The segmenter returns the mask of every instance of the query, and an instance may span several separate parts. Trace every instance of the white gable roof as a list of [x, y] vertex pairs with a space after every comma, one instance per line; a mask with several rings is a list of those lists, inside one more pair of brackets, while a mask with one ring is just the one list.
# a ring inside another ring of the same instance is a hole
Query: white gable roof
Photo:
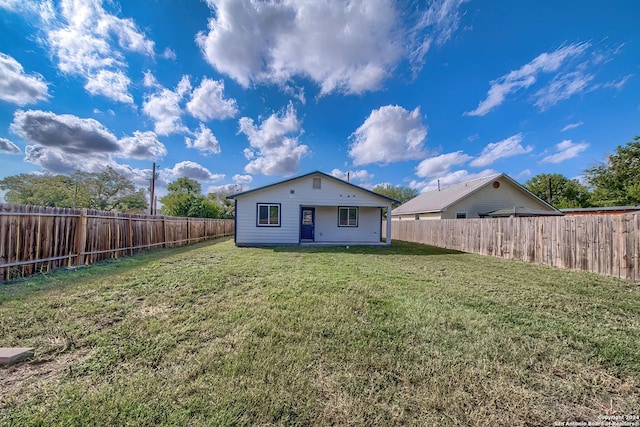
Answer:
[[309, 173], [261, 187], [253, 189], [243, 192], [234, 194], [227, 197], [229, 199], [234, 199], [249, 194], [258, 192], [280, 185], [307, 178], [313, 175], [318, 175], [332, 180], [348, 187], [362, 191], [388, 202], [395, 204], [401, 203], [398, 200], [379, 194], [367, 189], [319, 171]]

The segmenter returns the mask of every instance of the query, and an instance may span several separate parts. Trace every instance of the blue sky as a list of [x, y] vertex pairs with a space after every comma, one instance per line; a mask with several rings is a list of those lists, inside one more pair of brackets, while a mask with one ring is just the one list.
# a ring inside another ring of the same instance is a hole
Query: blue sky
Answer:
[[171, 181], [183, 176], [199, 180], [204, 192], [245, 190], [316, 170], [344, 178], [348, 171], [352, 182], [368, 188], [386, 183], [424, 190], [502, 171], [522, 183], [538, 173], [561, 173], [573, 179], [640, 133], [640, 2], [633, 0], [603, 1], [577, 0], [470, 1], [298, 0], [148, 0], [132, 1], [68, 0], [56, 1], [0, 0], [0, 178], [21, 173], [71, 173], [76, 170], [95, 172], [109, 165], [142, 187], [147, 187], [153, 162], [157, 163], [160, 195]]

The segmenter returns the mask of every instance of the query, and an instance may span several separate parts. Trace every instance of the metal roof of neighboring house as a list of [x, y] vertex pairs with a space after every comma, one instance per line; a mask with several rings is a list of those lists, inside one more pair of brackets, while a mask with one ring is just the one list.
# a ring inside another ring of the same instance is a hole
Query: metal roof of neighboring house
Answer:
[[560, 216], [565, 215], [559, 211], [552, 211], [536, 209], [520, 206], [514, 206], [507, 208], [499, 209], [494, 211], [480, 214], [481, 217], [485, 217], [484, 216], [497, 218], [498, 217], [509, 217], [513, 216], [518, 217], [545, 216]]
[[423, 213], [432, 213], [441, 212], [458, 201], [472, 194], [496, 180], [503, 178], [532, 197], [537, 199], [551, 209], [557, 211], [554, 207], [538, 197], [504, 173], [500, 173], [463, 182], [439, 189], [436, 189], [424, 192], [393, 210], [392, 215]]
[[391, 211], [393, 215], [402, 214], [440, 212], [447, 207], [481, 188], [499, 177], [503, 176], [503, 174], [497, 174], [452, 185], [440, 189], [436, 189], [424, 192]]
[[315, 171], [309, 173], [260, 187], [228, 196], [227, 199], [234, 199], [240, 196], [259, 191], [272, 187], [293, 181], [301, 179], [308, 177], [312, 175], [318, 174], [326, 178], [331, 179], [340, 183], [354, 188], [367, 193], [372, 194], [378, 197], [386, 200], [394, 204], [400, 203], [398, 200], [379, 194], [365, 188], [356, 185], [351, 183], [319, 171]]
[[562, 212], [566, 213], [599, 212], [622, 211], [633, 211], [640, 210], [640, 206], [613, 206], [609, 207], [599, 207], [577, 208], [566, 208], [558, 209]]

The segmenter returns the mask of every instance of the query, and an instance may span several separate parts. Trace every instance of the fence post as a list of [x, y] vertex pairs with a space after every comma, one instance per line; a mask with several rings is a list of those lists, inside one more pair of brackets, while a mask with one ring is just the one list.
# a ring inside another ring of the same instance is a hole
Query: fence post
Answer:
[[133, 238], [132, 214], [130, 212], [128, 215], [128, 221], [129, 237], [128, 241], [129, 251], [130, 256], [134, 254], [133, 249], [134, 245]]
[[162, 216], [162, 221], [163, 239], [163, 247], [166, 248], [167, 246], [167, 236], [166, 221], [164, 216]]
[[81, 209], [80, 214], [78, 218], [78, 228], [76, 231], [76, 238], [75, 247], [77, 255], [76, 260], [76, 265], [80, 265], [84, 264], [84, 250], [86, 246], [87, 232], [87, 220], [86, 216], [87, 212], [86, 209]]

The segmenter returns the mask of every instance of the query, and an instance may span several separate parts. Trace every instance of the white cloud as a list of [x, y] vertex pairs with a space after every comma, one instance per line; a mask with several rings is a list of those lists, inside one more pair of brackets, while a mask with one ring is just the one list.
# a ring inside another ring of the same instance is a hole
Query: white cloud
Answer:
[[18, 146], [11, 141], [5, 138], [0, 137], [0, 153], [11, 154], [21, 154], [22, 152]]
[[235, 174], [232, 179], [233, 179], [234, 183], [238, 184], [247, 185], [251, 183], [253, 181], [253, 177], [251, 175], [247, 175]]
[[232, 179], [234, 183], [208, 187], [207, 193], [224, 194], [234, 194], [249, 190], [249, 185], [253, 179], [251, 175], [245, 175], [235, 174]]
[[[417, 72], [420, 66], [424, 64], [426, 55], [432, 44], [442, 45], [451, 38], [459, 26], [460, 20], [460, 15], [459, 11], [461, 7], [468, 0], [439, 0], [430, 2], [426, 10], [422, 11], [418, 14], [416, 22], [408, 28], [407, 35], [407, 39], [411, 42], [407, 43], [409, 55], [414, 65], [414, 72]], [[431, 31], [424, 31], [429, 28]]]
[[366, 182], [371, 181], [374, 177], [374, 175], [365, 170], [343, 171], [336, 168], [329, 173], [330, 175], [343, 180]]
[[249, 190], [249, 187], [241, 184], [233, 184], [229, 183], [231, 184], [226, 184], [214, 186], [209, 186], [207, 189], [207, 194], [228, 195], [239, 193], [245, 191]]
[[302, 131], [301, 124], [296, 115], [296, 111], [290, 102], [287, 109], [279, 114], [275, 113], [270, 116], [257, 127], [253, 120], [247, 117], [243, 117], [239, 120], [240, 132], [247, 136], [251, 147], [244, 150], [245, 157], [250, 161], [245, 167], [245, 172], [252, 174], [277, 175], [293, 175], [298, 169], [301, 158], [310, 153], [308, 147], [299, 143], [299, 135]]
[[224, 89], [224, 82], [221, 80], [217, 81], [212, 79], [204, 78], [199, 86], [192, 93], [191, 98], [186, 107], [190, 114], [203, 121], [208, 121], [214, 119], [225, 119], [235, 117], [238, 113], [237, 103], [235, 99], [225, 99], [223, 95]]
[[46, 22], [52, 14], [53, 6], [51, 0], [36, 1], [32, 0], [0, 0], [0, 8], [13, 12], [32, 14], [38, 16]]
[[583, 125], [584, 124], [581, 120], [581, 122], [577, 122], [568, 124], [561, 129], [561, 132], [563, 132], [579, 127]]
[[154, 88], [161, 88], [157, 80], [153, 74], [150, 70], [147, 70], [144, 74], [143, 84], [145, 87]]
[[85, 87], [90, 93], [102, 95], [119, 102], [132, 103], [133, 99], [128, 90], [130, 82], [125, 72], [127, 67], [123, 52], [128, 51], [150, 56], [154, 56], [154, 43], [139, 30], [133, 20], [120, 18], [109, 13], [103, 8], [100, 0], [79, 1], [64, 0], [59, 3], [59, 15], [54, 17], [55, 10], [52, 6], [44, 9], [48, 13], [40, 13], [47, 36], [46, 41], [53, 54], [58, 60], [58, 66], [61, 72], [82, 77], [87, 80]]
[[128, 92], [128, 88], [131, 82], [127, 75], [120, 70], [114, 71], [102, 69], [97, 71], [97, 73], [87, 76], [87, 83], [85, 84], [85, 88], [91, 95], [102, 95], [113, 100], [124, 103], [133, 104], [133, 98]]
[[537, 80], [539, 73], [548, 73], [557, 71], [565, 62], [573, 58], [581, 56], [591, 45], [588, 43], [574, 43], [560, 48], [551, 53], [543, 53], [517, 70], [512, 71], [501, 77], [490, 82], [491, 86], [485, 100], [481, 101], [476, 109], [465, 113], [465, 115], [476, 116], [483, 116], [504, 102], [508, 95], [521, 89], [525, 89], [533, 85]]
[[[152, 169], [142, 169], [134, 168], [129, 165], [125, 164], [120, 164], [114, 162], [108, 165], [116, 171], [132, 182], [137, 186], [145, 188], [149, 188], [152, 174]], [[156, 184], [156, 195], [157, 193], [158, 186], [166, 186], [166, 182], [157, 179]]]
[[[406, 57], [417, 63], [424, 55], [414, 55], [415, 50], [421, 50], [434, 39], [445, 41], [457, 27], [459, 19], [458, 9], [463, 2], [450, 0], [434, 1], [428, 11], [403, 11], [392, 1], [354, 0], [348, 3], [308, 0], [286, 0], [275, 2], [266, 2], [255, 0], [207, 0], [214, 16], [209, 19], [208, 32], [200, 32], [196, 39], [207, 61], [220, 72], [228, 75], [244, 87], [248, 87], [251, 83], [268, 83], [285, 84], [295, 76], [308, 77], [321, 88], [321, 95], [337, 91], [347, 93], [359, 93], [378, 89], [386, 77], [390, 75], [401, 59]], [[407, 20], [414, 22], [407, 28], [400, 27]]]
[[[169, 135], [175, 133], [188, 131], [181, 119], [182, 111], [180, 104], [184, 96], [191, 88], [190, 82], [188, 76], [183, 76], [181, 80], [174, 91], [164, 88], [162, 88], [157, 92], [146, 97], [143, 106], [143, 112], [155, 121], [155, 132], [160, 135]], [[145, 74], [145, 81], [151, 85], [156, 80], [149, 78], [148, 82]]]
[[85, 119], [66, 114], [60, 115], [38, 110], [30, 110], [26, 111], [18, 110], [14, 115], [14, 119], [10, 127], [12, 132], [22, 137], [29, 142], [59, 150], [66, 153], [75, 154], [118, 153], [121, 149], [116, 137], [100, 123], [93, 119]]
[[141, 159], [154, 159], [162, 157], [167, 153], [165, 146], [158, 140], [155, 133], [137, 131], [131, 136], [119, 140], [98, 121], [88, 118], [81, 118], [71, 115], [62, 115], [36, 110], [23, 111], [19, 110], [15, 114], [9, 130], [25, 139], [29, 144], [25, 149], [25, 161], [38, 165], [48, 172], [66, 174], [79, 170], [91, 172], [101, 171], [107, 166], [117, 167], [114, 157]]
[[225, 174], [214, 174], [205, 167], [197, 163], [190, 161], [183, 161], [174, 165], [174, 167], [170, 169], [163, 169], [160, 173], [166, 177], [169, 181], [172, 178], [184, 177], [200, 181], [209, 182], [218, 181], [225, 178]]
[[449, 172], [441, 177], [425, 181], [411, 181], [409, 185], [410, 188], [418, 190], [421, 192], [437, 189], [438, 187], [443, 188], [448, 186], [475, 179], [482, 178], [487, 176], [496, 174], [497, 172], [492, 169], [486, 169], [477, 173], [470, 173], [466, 170], [458, 170], [453, 172]]
[[27, 145], [25, 149], [25, 161], [39, 166], [46, 171], [55, 174], [71, 174], [76, 171], [97, 172], [101, 171], [108, 165], [112, 165], [113, 163], [109, 155], [102, 152], [97, 152], [91, 155], [81, 155], [73, 154], [51, 146], [31, 145]]
[[612, 81], [599, 85], [595, 85], [594, 89], [597, 89], [601, 87], [604, 88], [611, 88], [620, 91], [629, 80], [633, 77], [634, 77], [634, 74], [629, 74], [617, 80]]
[[143, 105], [143, 112], [155, 121], [155, 132], [161, 135], [170, 135], [176, 133], [186, 133], [195, 136], [195, 140], [189, 137], [185, 139], [188, 147], [197, 148], [204, 152], [220, 153], [218, 143], [210, 130], [204, 130], [202, 123], [199, 132], [193, 133], [182, 123], [182, 115], [184, 111], [181, 105], [190, 93], [190, 100], [186, 105], [186, 109], [191, 115], [204, 121], [215, 119], [224, 119], [233, 117], [238, 114], [237, 104], [234, 99], [227, 99], [223, 98], [224, 85], [222, 81], [217, 81], [205, 78], [195, 90], [191, 91], [192, 87], [189, 76], [184, 75], [174, 90], [167, 89], [160, 85], [152, 73], [148, 70], [144, 75], [144, 86], [154, 88], [156, 92], [146, 96]]
[[388, 105], [372, 111], [368, 118], [350, 137], [352, 141], [348, 155], [353, 159], [355, 166], [373, 163], [380, 163], [384, 164], [407, 160], [419, 159], [425, 157], [424, 144], [427, 133], [427, 127], [423, 125], [419, 107], [417, 107], [411, 112], [399, 106]]
[[157, 136], [154, 132], [148, 131], [145, 132], [135, 131], [133, 136], [123, 138], [119, 141], [122, 147], [122, 153], [118, 156], [122, 157], [140, 159], [158, 159], [164, 157], [167, 153], [166, 147], [158, 140]]
[[161, 56], [166, 59], [176, 60], [177, 58], [175, 51], [167, 47], [163, 52]]
[[555, 152], [554, 154], [549, 155], [542, 159], [541, 163], [559, 163], [577, 156], [584, 151], [589, 147], [589, 143], [574, 143], [570, 140], [564, 140], [554, 146]]
[[588, 84], [595, 76], [591, 74], [585, 74], [580, 71], [573, 72], [557, 75], [547, 86], [537, 91], [534, 95], [535, 101], [534, 105], [542, 111], [546, 110], [559, 102], [567, 99], [573, 95], [584, 91]]
[[47, 84], [42, 76], [35, 74], [29, 75], [25, 74], [22, 65], [12, 57], [0, 52], [0, 99], [20, 106], [48, 99], [48, 88]]
[[416, 168], [416, 175], [420, 177], [433, 177], [446, 174], [454, 166], [462, 164], [472, 159], [472, 157], [460, 151], [455, 151], [457, 152], [448, 153], [425, 159]]
[[283, 87], [283, 92], [295, 99], [297, 99], [302, 105], [306, 105], [306, 100], [305, 91], [304, 87], [300, 87], [296, 86], [287, 85]]
[[521, 143], [524, 138], [522, 134], [520, 133], [495, 143], [490, 143], [484, 148], [479, 156], [470, 162], [470, 165], [474, 167], [483, 167], [488, 165], [501, 158], [505, 158], [528, 153], [534, 150], [532, 146], [523, 147]]
[[514, 178], [518, 179], [521, 179], [532, 175], [532, 171], [530, 169], [526, 169], [522, 171]]
[[163, 156], [166, 152], [164, 145], [158, 141], [153, 132], [134, 132], [133, 136], [119, 140], [98, 121], [66, 114], [62, 115], [37, 110], [19, 111], [14, 114], [14, 119], [10, 126], [10, 130], [30, 143], [25, 148], [25, 161], [37, 165], [47, 172], [57, 174], [71, 174], [76, 171], [99, 172], [109, 166], [125, 176], [137, 185], [147, 185], [151, 173], [115, 162], [113, 157], [124, 157], [142, 159], [149, 159]]
[[220, 148], [219, 143], [212, 131], [203, 124], [201, 122], [199, 129], [195, 134], [195, 140], [185, 136], [185, 143], [188, 148], [193, 148], [198, 149], [202, 153], [206, 155], [209, 154], [217, 154], [221, 152]]

